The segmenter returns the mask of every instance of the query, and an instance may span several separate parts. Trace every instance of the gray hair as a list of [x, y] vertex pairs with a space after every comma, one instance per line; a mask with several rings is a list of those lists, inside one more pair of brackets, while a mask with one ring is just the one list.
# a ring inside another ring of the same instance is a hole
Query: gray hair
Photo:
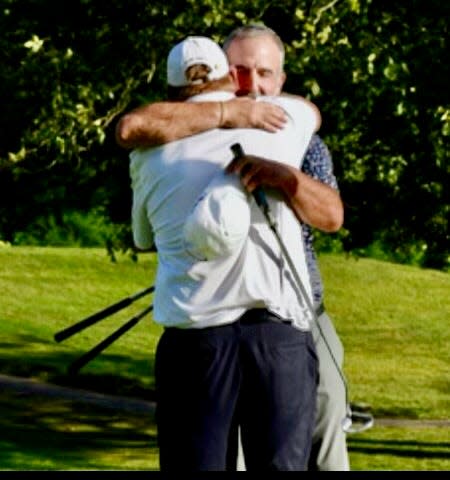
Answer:
[[285, 48], [283, 42], [279, 36], [275, 31], [268, 27], [263, 24], [256, 23], [252, 23], [236, 28], [228, 35], [223, 44], [223, 50], [226, 52], [232, 42], [236, 39], [257, 37], [260, 36], [270, 36], [278, 47], [280, 51], [281, 61], [281, 70], [283, 70], [284, 63], [285, 57]]

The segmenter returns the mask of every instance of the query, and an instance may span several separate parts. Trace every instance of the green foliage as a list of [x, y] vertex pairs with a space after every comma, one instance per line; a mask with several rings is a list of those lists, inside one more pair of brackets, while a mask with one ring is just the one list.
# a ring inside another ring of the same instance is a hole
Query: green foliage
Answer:
[[344, 253], [344, 248], [343, 243], [345, 238], [349, 233], [346, 229], [342, 228], [339, 232], [332, 234], [322, 232], [318, 231], [315, 231], [314, 236], [314, 248], [316, 252], [329, 253]]
[[374, 242], [385, 251], [398, 251], [402, 261], [417, 261], [424, 267], [449, 268], [449, 205], [446, 186], [449, 182], [448, 142], [450, 132], [449, 65], [447, 58], [449, 3], [436, 0], [397, 2], [382, 0], [289, 0], [285, 1], [191, 0], [170, 2], [137, 0], [131, 4], [118, 0], [66, 0], [3, 0], [0, 12], [0, 48], [3, 53], [0, 92], [2, 111], [0, 124], [0, 238], [9, 241], [42, 218], [62, 218], [63, 211], [87, 211], [100, 206], [113, 224], [129, 224], [130, 199], [126, 153], [115, 145], [113, 131], [118, 115], [144, 102], [165, 98], [165, 58], [171, 45], [187, 34], [206, 34], [221, 42], [235, 26], [252, 21], [263, 22], [279, 32], [286, 45], [287, 91], [308, 96], [320, 107], [323, 118], [321, 134], [332, 151], [346, 211], [345, 229], [341, 244], [346, 251], [369, 251]]
[[94, 210], [85, 214], [78, 211], [68, 211], [64, 212], [60, 221], [52, 215], [37, 218], [29, 225], [25, 231], [16, 232], [13, 242], [14, 245], [57, 246], [97, 247], [105, 245], [108, 238], [113, 235], [114, 227], [108, 223], [103, 212]]
[[413, 1], [407, 3], [374, 1], [370, 2], [331, 2], [333, 7], [321, 13], [311, 24], [304, 20], [304, 40], [292, 42], [293, 74], [289, 73], [290, 85], [303, 84], [320, 107], [324, 118], [322, 133], [333, 153], [342, 194], [346, 207], [346, 229], [351, 233], [344, 239], [345, 250], [363, 249], [382, 238], [385, 250], [416, 250], [425, 245], [421, 262], [423, 266], [448, 267], [448, 200], [443, 190], [448, 174], [448, 149], [442, 147], [448, 140], [448, 122], [449, 98], [444, 79], [449, 77], [448, 62], [444, 61], [446, 21], [449, 6], [436, 2]]

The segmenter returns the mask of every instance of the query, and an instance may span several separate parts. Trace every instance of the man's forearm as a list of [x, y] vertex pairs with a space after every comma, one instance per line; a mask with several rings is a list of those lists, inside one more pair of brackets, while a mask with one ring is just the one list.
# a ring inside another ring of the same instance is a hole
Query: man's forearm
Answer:
[[325, 232], [336, 232], [342, 227], [344, 219], [344, 211], [342, 201], [339, 192], [331, 187], [321, 182], [294, 168], [296, 180], [283, 190], [289, 204], [300, 220], [309, 225]]
[[237, 157], [227, 166], [226, 172], [238, 174], [244, 187], [251, 193], [259, 186], [274, 188], [278, 190], [283, 194], [288, 205], [294, 212], [299, 220], [311, 226], [326, 232], [335, 232], [343, 225], [343, 205], [338, 191], [327, 185], [311, 177], [290, 165], [250, 155]]
[[217, 101], [209, 102], [157, 102], [140, 107], [125, 115], [120, 119], [116, 127], [116, 141], [122, 148], [145, 148], [157, 146], [216, 128], [258, 128], [270, 132], [274, 132], [283, 127], [287, 119], [284, 110], [279, 106], [266, 102], [257, 102], [253, 99], [240, 97], [221, 102]]
[[116, 127], [116, 141], [121, 147], [129, 149], [138, 147], [142, 148], [151, 147], [163, 144], [201, 132], [218, 127], [221, 121], [221, 106], [219, 102], [192, 103], [186, 102], [157, 102], [140, 107], [121, 118]]

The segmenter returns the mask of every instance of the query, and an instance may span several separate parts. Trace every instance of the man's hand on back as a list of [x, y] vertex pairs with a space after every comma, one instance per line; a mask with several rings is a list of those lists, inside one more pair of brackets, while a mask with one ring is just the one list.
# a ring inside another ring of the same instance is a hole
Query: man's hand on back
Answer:
[[272, 133], [283, 128], [287, 120], [285, 111], [279, 106], [263, 101], [258, 102], [250, 97], [241, 97], [223, 102], [223, 115], [221, 127], [228, 128], [258, 128]]

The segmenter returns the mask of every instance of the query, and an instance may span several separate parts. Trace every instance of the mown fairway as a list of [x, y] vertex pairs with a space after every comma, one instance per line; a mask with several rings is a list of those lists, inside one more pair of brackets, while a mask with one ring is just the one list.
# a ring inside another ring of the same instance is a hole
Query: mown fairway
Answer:
[[[59, 344], [53, 340], [54, 333], [111, 304], [140, 290], [153, 283], [156, 261], [154, 254], [141, 255], [137, 264], [124, 255], [112, 264], [103, 249], [90, 249], [5, 247], [0, 249], [0, 287], [2, 294], [0, 309], [0, 374], [8, 374], [101, 392], [147, 399], [152, 399], [154, 350], [161, 330], [148, 316], [74, 376], [67, 375], [67, 366], [148, 305], [152, 297], [145, 297], [126, 309]], [[352, 401], [367, 404], [376, 417], [449, 420], [449, 361], [450, 275], [441, 272], [335, 255], [321, 255], [320, 261], [326, 288], [327, 307], [340, 333], [346, 349], [345, 367]], [[23, 395], [4, 390], [0, 394], [1, 419], [0, 424], [0, 469], [76, 469], [158, 469], [154, 422], [150, 416], [102, 409], [54, 398]], [[349, 441], [353, 470], [446, 470], [450, 468], [448, 427], [389, 427], [376, 425], [364, 434], [350, 436]]]

